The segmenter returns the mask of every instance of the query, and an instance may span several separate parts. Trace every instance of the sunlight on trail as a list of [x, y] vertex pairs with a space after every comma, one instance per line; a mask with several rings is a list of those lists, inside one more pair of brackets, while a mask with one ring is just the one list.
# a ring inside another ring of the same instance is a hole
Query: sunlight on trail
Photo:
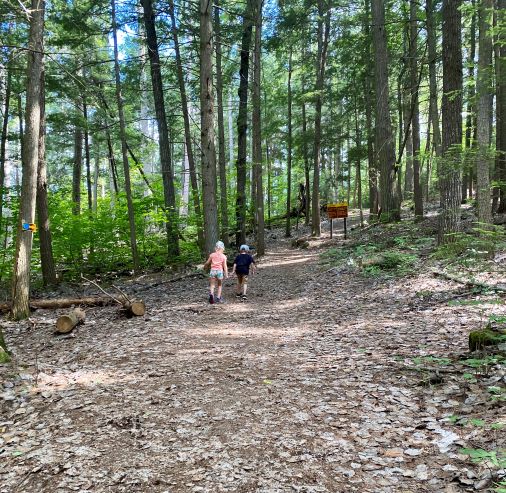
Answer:
[[286, 259], [277, 261], [273, 261], [269, 260], [264, 264], [263, 265], [271, 267], [272, 266], [279, 266], [295, 264], [306, 263], [313, 261], [312, 257], [306, 256], [308, 257], [296, 258]]
[[38, 376], [38, 382], [37, 386], [33, 388], [34, 393], [49, 390], [61, 390], [76, 385], [87, 387], [95, 387], [96, 385], [111, 384], [121, 381], [132, 380], [123, 374], [114, 376], [116, 375], [99, 371], [84, 371], [80, 371], [68, 373], [58, 372], [51, 375], [41, 372]]

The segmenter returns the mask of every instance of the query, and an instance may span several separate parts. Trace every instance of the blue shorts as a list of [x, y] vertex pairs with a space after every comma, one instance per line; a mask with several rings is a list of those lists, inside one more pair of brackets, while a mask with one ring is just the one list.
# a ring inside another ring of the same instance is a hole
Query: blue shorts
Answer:
[[214, 278], [220, 280], [224, 279], [224, 275], [223, 271], [219, 270], [211, 270], [209, 274], [209, 278]]

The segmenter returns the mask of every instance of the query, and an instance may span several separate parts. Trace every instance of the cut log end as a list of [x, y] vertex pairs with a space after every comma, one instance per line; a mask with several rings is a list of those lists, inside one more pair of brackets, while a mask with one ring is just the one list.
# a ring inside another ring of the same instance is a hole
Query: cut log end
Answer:
[[125, 308], [129, 314], [136, 316], [141, 316], [145, 315], [146, 310], [145, 303], [142, 301], [138, 300], [136, 301], [132, 301], [132, 302], [125, 305]]
[[85, 311], [79, 308], [75, 308], [71, 313], [66, 314], [59, 317], [56, 323], [56, 331], [61, 334], [64, 334], [69, 332], [76, 326], [84, 322], [85, 318]]

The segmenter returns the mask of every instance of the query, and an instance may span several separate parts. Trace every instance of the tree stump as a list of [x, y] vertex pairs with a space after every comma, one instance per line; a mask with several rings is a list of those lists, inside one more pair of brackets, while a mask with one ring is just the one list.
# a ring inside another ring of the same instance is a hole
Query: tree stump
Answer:
[[75, 308], [73, 311], [59, 317], [56, 323], [56, 331], [61, 334], [69, 333], [74, 327], [78, 325], [83, 323], [85, 319], [85, 311], [79, 308]]

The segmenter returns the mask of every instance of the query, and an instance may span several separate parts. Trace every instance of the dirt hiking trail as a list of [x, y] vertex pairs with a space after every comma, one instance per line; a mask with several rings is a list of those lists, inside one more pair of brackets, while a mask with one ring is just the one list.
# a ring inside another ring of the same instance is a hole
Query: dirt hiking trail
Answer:
[[[275, 247], [262, 259], [258, 275], [250, 277], [247, 303], [234, 299], [234, 278], [224, 282], [225, 304], [207, 305], [207, 280], [196, 278], [152, 286], [148, 277], [124, 286], [131, 294], [141, 293], [149, 309], [144, 319], [120, 319], [114, 307], [87, 309], [87, 321], [69, 337], [55, 337], [51, 329], [57, 314], [39, 309], [28, 323], [5, 322], [8, 344], [17, 351], [18, 373], [4, 374], [0, 450], [1, 493], [132, 492], [361, 492], [460, 492], [479, 480], [478, 475], [467, 485], [455, 479], [463, 474], [462, 437], [443, 419], [464, 406], [465, 395], [451, 385], [438, 391], [419, 385], [420, 375], [409, 370], [409, 358], [465, 350], [468, 328], [458, 322], [459, 314], [445, 306], [424, 304], [414, 295], [426, 282], [423, 278], [398, 281], [364, 279], [352, 271], [329, 269], [319, 263], [319, 243], [306, 250], [291, 249], [288, 242], [278, 240]], [[441, 282], [440, 289], [448, 289], [448, 282]]]

